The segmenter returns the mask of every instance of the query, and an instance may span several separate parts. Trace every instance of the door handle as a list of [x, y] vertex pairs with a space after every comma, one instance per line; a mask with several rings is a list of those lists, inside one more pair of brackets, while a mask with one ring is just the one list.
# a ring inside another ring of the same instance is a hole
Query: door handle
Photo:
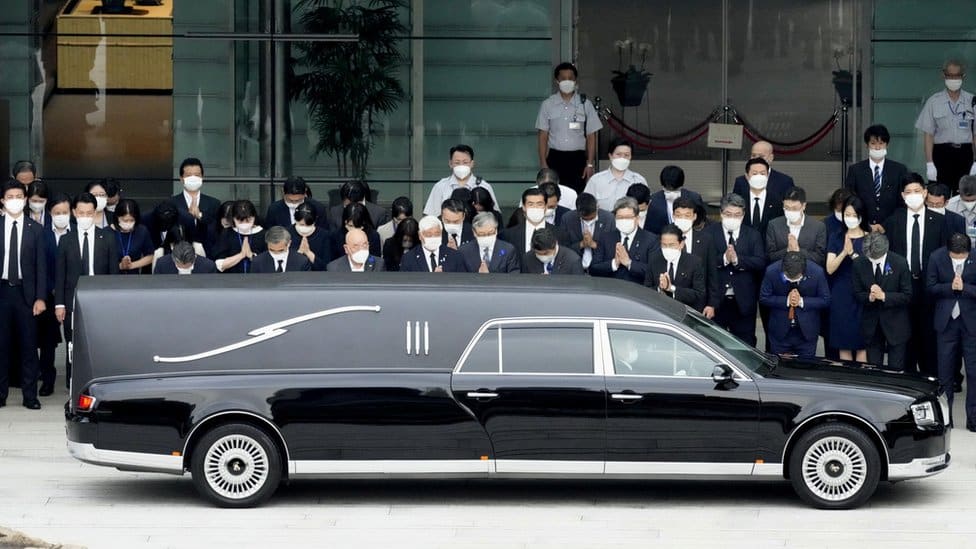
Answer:
[[481, 399], [486, 399], [497, 398], [499, 395], [493, 392], [479, 392], [468, 392], [467, 395], [468, 398]]
[[629, 393], [615, 393], [611, 395], [612, 399], [625, 402], [631, 402], [640, 400], [644, 397], [641, 395]]

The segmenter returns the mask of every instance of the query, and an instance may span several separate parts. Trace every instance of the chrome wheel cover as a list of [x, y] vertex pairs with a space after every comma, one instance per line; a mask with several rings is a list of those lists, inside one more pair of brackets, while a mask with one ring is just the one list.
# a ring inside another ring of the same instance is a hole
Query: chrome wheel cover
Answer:
[[260, 444], [251, 437], [238, 434], [221, 437], [208, 448], [205, 456], [203, 469], [207, 485], [220, 496], [228, 499], [239, 500], [252, 496], [264, 486], [269, 476], [269, 464], [268, 455]]
[[833, 436], [817, 440], [804, 454], [802, 462], [802, 474], [805, 485], [813, 494], [822, 499], [835, 502], [848, 499], [856, 495], [866, 482], [867, 474], [867, 462], [864, 454], [858, 446], [847, 438]]

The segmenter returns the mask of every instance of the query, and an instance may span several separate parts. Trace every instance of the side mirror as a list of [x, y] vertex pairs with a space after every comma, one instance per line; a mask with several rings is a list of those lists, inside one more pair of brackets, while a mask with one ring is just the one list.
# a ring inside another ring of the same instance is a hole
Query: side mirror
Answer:
[[713, 367], [712, 378], [716, 384], [725, 384], [733, 381], [733, 371], [728, 365], [720, 364]]

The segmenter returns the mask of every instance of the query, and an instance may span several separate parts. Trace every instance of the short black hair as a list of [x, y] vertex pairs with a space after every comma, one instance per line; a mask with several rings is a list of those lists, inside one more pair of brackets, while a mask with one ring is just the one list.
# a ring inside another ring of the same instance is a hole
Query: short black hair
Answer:
[[944, 198], [948, 200], [951, 196], [951, 192], [948, 186], [942, 183], [930, 183], [926, 188], [928, 195], [938, 197]]
[[878, 124], [869, 126], [864, 132], [863, 137], [864, 144], [868, 144], [872, 138], [877, 138], [886, 144], [890, 142], [890, 134], [888, 129], [883, 125]]
[[366, 194], [367, 192], [365, 184], [359, 180], [351, 180], [344, 183], [340, 188], [340, 198], [352, 202], [360, 202], [366, 198]]
[[525, 204], [527, 198], [531, 196], [542, 196], [544, 201], [546, 200], [546, 196], [544, 192], [540, 188], [536, 187], [530, 187], [523, 191], [521, 198], [521, 204]]
[[179, 174], [182, 178], [185, 168], [192, 166], [196, 166], [200, 167], [201, 175], [204, 171], [202, 161], [197, 158], [193, 157], [188, 157], [183, 160], [180, 165], [179, 170]]
[[358, 202], [352, 202], [343, 208], [341, 229], [345, 227], [346, 222], [351, 222], [354, 227], [361, 228], [369, 235], [371, 231], [375, 230], [371, 217], [365, 205]]
[[649, 204], [651, 197], [650, 189], [645, 185], [641, 183], [634, 183], [628, 187], [625, 196], [635, 199], [638, 204]]
[[747, 161], [745, 165], [745, 172], [743, 173], [748, 173], [753, 165], [759, 164], [764, 166], [768, 173], [769, 167], [769, 163], [764, 159], [760, 157], [755, 157], [757, 158], [752, 158]]
[[578, 78], [578, 71], [576, 67], [573, 63], [567, 62], [563, 62], [555, 66], [553, 73], [553, 78], [558, 80], [559, 73], [564, 70], [570, 70], [573, 72], [574, 78]]
[[63, 203], [68, 203], [70, 208], [71, 202], [71, 198], [67, 194], [58, 192], [53, 194], [50, 198], [47, 203], [47, 210], [51, 210], [55, 205]]
[[408, 217], [413, 217], [413, 205], [411, 200], [405, 196], [401, 196], [394, 199], [391, 208], [391, 212], [394, 219], [404, 214]]
[[686, 238], [681, 230], [676, 224], [671, 223], [664, 226], [661, 230], [660, 236], [662, 237], [667, 234], [675, 235], [680, 243]]
[[537, 172], [536, 179], [536, 184], [538, 185], [545, 182], [551, 182], [559, 184], [560, 180], [559, 174], [554, 170], [550, 168], [542, 168]]
[[783, 271], [788, 277], [793, 278], [801, 276], [805, 273], [806, 259], [802, 252], [787, 251], [782, 260], [782, 267]]
[[795, 185], [794, 187], [787, 192], [783, 199], [785, 201], [796, 201], [805, 204], [807, 201], [807, 195], [804, 189]]
[[136, 201], [131, 199], [123, 199], [118, 202], [114, 213], [116, 220], [126, 215], [130, 215], [134, 217], [136, 224], [141, 223], [141, 214], [140, 209]]
[[109, 177], [104, 179], [102, 185], [106, 192], [107, 197], [111, 198], [117, 196], [121, 191], [121, 183], [117, 178]]
[[901, 183], [901, 190], [903, 191], [906, 186], [917, 183], [924, 189], [926, 188], [926, 181], [921, 175], [916, 172], [910, 172], [903, 176]]
[[75, 196], [71, 203], [72, 209], [76, 209], [80, 203], [85, 203], [90, 204], [94, 207], [97, 207], [97, 201], [95, 197], [90, 193], [86, 192], [82, 192]]
[[616, 148], [622, 146], [627, 146], [633, 153], [633, 144], [628, 140], [624, 138], [619, 137], [615, 137], [610, 141], [608, 146], [607, 153], [609, 155], [613, 154]]
[[531, 238], [531, 249], [537, 251], [550, 250], [556, 248], [557, 244], [557, 240], [555, 232], [549, 228], [535, 230]]
[[829, 196], [828, 205], [831, 211], [835, 211], [839, 207], [841, 207], [845, 204], [847, 200], [852, 194], [850, 190], [846, 188], [838, 188]]
[[26, 194], [24, 185], [15, 179], [10, 178], [3, 184], [2, 188], [2, 192], [0, 192], [0, 196], [5, 195], [8, 190], [15, 189], [19, 189]]
[[598, 205], [596, 197], [589, 193], [584, 193], [579, 194], [575, 203], [577, 211], [581, 215], [591, 215], [597, 211]]
[[558, 184], [549, 181], [539, 184], [539, 188], [542, 190], [545, 195], [547, 202], [550, 197], [554, 196], [558, 199], [561, 199], [561, 191]]
[[466, 209], [464, 203], [460, 200], [453, 198], [448, 198], [442, 202], [441, 206], [441, 210], [447, 210], [452, 213], [457, 214], [466, 214]]
[[296, 223], [300, 221], [304, 222], [307, 225], [315, 225], [318, 219], [318, 214], [315, 207], [308, 203], [304, 203], [295, 208], [294, 220]]
[[37, 173], [35, 164], [31, 161], [27, 160], [21, 160], [14, 163], [11, 174], [14, 178], [20, 173], [29, 171], [33, 175], [36, 177], [36, 173]]
[[495, 203], [489, 191], [485, 187], [478, 186], [471, 190], [471, 201], [472, 205], [478, 204], [485, 211], [494, 211], [495, 207]]
[[459, 152], [465, 153], [474, 161], [474, 153], [473, 148], [468, 145], [464, 144], [458, 144], [450, 148], [449, 158], [453, 157], [454, 153]]
[[694, 211], [696, 209], [696, 205], [695, 201], [689, 198], [685, 197], [680, 197], [675, 199], [672, 205], [672, 211], [681, 208], [690, 209]]
[[853, 208], [861, 221], [860, 227], [865, 231], [869, 230], [869, 225], [867, 217], [866, 208], [864, 202], [856, 195], [852, 194], [845, 202], [843, 208], [844, 213], [848, 207]]
[[306, 181], [301, 176], [294, 176], [287, 179], [283, 182], [283, 194], [287, 195], [290, 194], [297, 194], [306, 195], [308, 188]]
[[685, 175], [683, 171], [679, 166], [673, 165], [668, 165], [663, 168], [659, 177], [662, 187], [671, 190], [676, 190], [682, 187], [685, 181]]
[[48, 186], [44, 181], [36, 180], [27, 185], [26, 195], [28, 198], [36, 196], [46, 199], [49, 198], [50, 191]]
[[232, 218], [236, 220], [244, 220], [251, 217], [257, 218], [257, 211], [253, 203], [249, 200], [239, 200], [234, 203], [232, 210]]
[[971, 240], [967, 235], [960, 233], [953, 233], [948, 240], [948, 251], [954, 253], [970, 252], [972, 247]]
[[104, 179], [95, 180], [88, 182], [84, 188], [84, 192], [89, 193], [92, 191], [95, 186], [99, 186], [106, 190], [106, 196], [107, 194], [106, 183], [106, 179], [102, 178]]

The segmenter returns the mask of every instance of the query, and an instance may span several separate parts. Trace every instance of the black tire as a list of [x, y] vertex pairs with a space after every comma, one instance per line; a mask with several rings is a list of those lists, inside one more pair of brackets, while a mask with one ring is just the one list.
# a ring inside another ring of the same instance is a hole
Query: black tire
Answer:
[[794, 489], [801, 499], [813, 507], [824, 509], [853, 509], [865, 503], [876, 490], [880, 477], [881, 465], [878, 451], [868, 435], [856, 427], [843, 423], [828, 423], [814, 427], [802, 436], [792, 451], [789, 463], [790, 478]]
[[220, 507], [241, 508], [258, 506], [272, 496], [281, 482], [282, 474], [281, 457], [277, 447], [269, 436], [260, 429], [248, 424], [226, 424], [217, 427], [203, 435], [193, 449], [191, 471], [195, 487], [202, 496]]

